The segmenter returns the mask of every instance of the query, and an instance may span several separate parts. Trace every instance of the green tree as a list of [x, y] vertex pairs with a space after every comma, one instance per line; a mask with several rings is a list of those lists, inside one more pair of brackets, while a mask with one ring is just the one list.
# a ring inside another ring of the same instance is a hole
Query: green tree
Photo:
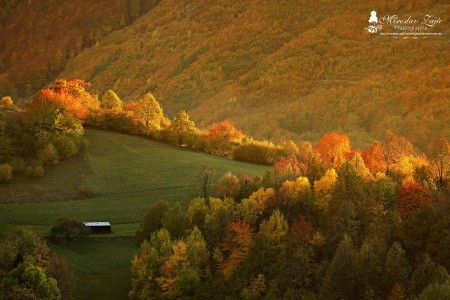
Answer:
[[0, 114], [0, 163], [4, 163], [7, 162], [12, 159], [15, 155], [16, 154], [13, 145], [12, 141], [9, 135], [9, 131], [7, 128], [7, 122], [5, 114], [1, 113]]
[[[426, 240], [426, 251], [432, 256], [433, 260], [441, 264], [447, 268], [447, 270], [450, 270], [450, 217], [446, 217], [439, 221], [432, 220], [433, 223]], [[410, 233], [414, 234], [413, 232]]]
[[374, 189], [378, 201], [383, 204], [385, 210], [392, 210], [396, 207], [397, 193], [397, 186], [398, 184], [389, 177], [382, 175], [379, 173], [376, 178]]
[[446, 282], [450, 282], [450, 277], [446, 269], [442, 266], [432, 261], [428, 255], [424, 255], [424, 256], [413, 272], [411, 276], [411, 288], [414, 295], [417, 295], [428, 286], [434, 283], [441, 284]]
[[400, 243], [394, 242], [389, 249], [387, 255], [385, 265], [385, 276], [384, 280], [387, 290], [389, 290], [393, 287], [395, 283], [399, 283], [405, 286], [408, 282], [409, 275], [411, 271], [411, 268], [404, 251]]
[[59, 243], [63, 243], [68, 246], [75, 240], [80, 238], [85, 235], [90, 231], [87, 228], [84, 223], [69, 217], [59, 217], [55, 225], [51, 228], [50, 239], [52, 242]]
[[352, 241], [348, 236], [344, 236], [344, 237], [337, 247], [336, 252], [332, 260], [324, 281], [324, 285], [322, 289], [323, 295], [328, 299], [355, 299], [355, 294], [356, 290], [355, 285], [355, 274], [353, 270], [353, 266], [355, 257], [355, 250]]
[[133, 258], [131, 266], [131, 289], [128, 296], [133, 299], [151, 299], [161, 296], [162, 290], [159, 286], [157, 279], [163, 275], [162, 268], [163, 265], [174, 252], [173, 247], [174, 243], [171, 239], [169, 232], [164, 228], [152, 233], [150, 239], [143, 242], [139, 250], [137, 255]]
[[2, 299], [36, 299], [57, 300], [61, 299], [61, 294], [57, 286], [57, 282], [55, 279], [47, 277], [43, 268], [42, 268], [29, 263], [25, 264], [21, 264], [7, 275], [0, 284], [0, 292], [2, 296]]
[[[15, 231], [8, 231], [3, 233], [0, 237], [0, 299], [60, 299], [51, 297], [57, 282], [57, 287], [65, 299], [72, 299], [74, 282], [72, 273], [67, 263], [51, 252], [45, 240], [37, 234], [29, 229], [25, 228], [21, 228]], [[48, 291], [45, 287], [48, 283], [50, 286], [50, 296], [47, 298], [39, 294], [40, 286], [44, 285], [43, 292]], [[53, 277], [56, 281], [50, 280]], [[41, 274], [44, 272], [45, 277]]]
[[25, 270], [21, 276], [21, 280], [22, 286], [31, 291], [40, 299], [57, 300], [61, 299], [61, 295], [59, 289], [57, 288], [57, 284], [56, 280], [52, 278], [48, 278], [41, 267], [34, 266], [30, 264], [25, 267]]
[[231, 199], [227, 198], [224, 200], [217, 198], [210, 198], [208, 204], [209, 210], [205, 218], [205, 223], [203, 232], [210, 248], [213, 249], [221, 242], [226, 234], [229, 223], [233, 220], [233, 215], [235, 202]]
[[100, 102], [100, 107], [104, 109], [112, 109], [121, 110], [123, 105], [122, 101], [121, 100], [116, 93], [112, 90], [107, 90], [103, 95]]
[[238, 178], [230, 172], [226, 172], [214, 185], [213, 192], [214, 190], [214, 196], [217, 197], [223, 198], [228, 197], [234, 199], [236, 199], [240, 189], [240, 183]]
[[161, 221], [161, 226], [169, 231], [170, 235], [174, 238], [180, 238], [183, 232], [184, 222], [184, 213], [179, 203], [168, 206], [164, 213], [163, 217]]
[[263, 221], [260, 225], [260, 229], [259, 233], [267, 238], [271, 243], [271, 244], [277, 248], [281, 248], [285, 245], [285, 241], [289, 230], [289, 226], [287, 221], [283, 214], [279, 210], [275, 210], [267, 221]]
[[211, 195], [212, 196], [215, 179], [215, 171], [212, 167], [204, 165], [199, 168], [196, 175], [197, 185], [198, 192], [197, 190], [197, 196], [198, 196], [208, 200]]
[[149, 239], [154, 232], [161, 229], [166, 211], [169, 209], [169, 203], [163, 200], [159, 200], [151, 205], [140, 225], [140, 228], [136, 231], [135, 236], [136, 243], [139, 245], [146, 239]]
[[383, 240], [377, 237], [367, 237], [356, 254], [354, 262], [354, 269], [356, 282], [357, 286], [358, 298], [365, 299], [370, 299], [370, 295], [374, 295], [373, 299], [382, 299], [385, 295], [383, 291], [384, 264], [387, 252], [387, 245]]
[[188, 223], [191, 227], [192, 229], [195, 225], [196, 226], [201, 230], [203, 229], [205, 222], [206, 217], [209, 211], [209, 209], [204, 198], [196, 198], [190, 202], [186, 213], [185, 216]]
[[189, 116], [185, 111], [181, 111], [173, 120], [171, 126], [169, 127], [169, 131], [176, 136], [178, 146], [182, 146], [185, 143], [187, 143], [192, 140], [195, 136], [199, 134], [199, 130], [196, 127], [194, 121], [190, 120]]
[[423, 290], [419, 296], [418, 300], [446, 300], [450, 299], [450, 283], [446, 283], [440, 284], [434, 283], [429, 286]]

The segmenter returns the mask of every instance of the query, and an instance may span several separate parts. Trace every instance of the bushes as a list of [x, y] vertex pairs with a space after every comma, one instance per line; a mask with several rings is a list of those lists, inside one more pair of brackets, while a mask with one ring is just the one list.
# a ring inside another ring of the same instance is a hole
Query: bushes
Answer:
[[52, 143], [49, 143], [45, 148], [38, 150], [37, 155], [44, 165], [56, 165], [59, 161], [59, 155], [58, 151]]
[[13, 175], [12, 173], [13, 169], [9, 164], [5, 163], [4, 164], [0, 164], [0, 182], [7, 182], [11, 180]]
[[255, 163], [264, 164], [273, 164], [278, 161], [283, 157], [283, 149], [276, 146], [269, 142], [250, 141], [236, 148], [233, 153], [233, 158], [237, 160]]
[[25, 170], [25, 175], [28, 177], [36, 178], [40, 178], [44, 176], [45, 175], [45, 171], [42, 165], [38, 165], [36, 166], [28, 166]]

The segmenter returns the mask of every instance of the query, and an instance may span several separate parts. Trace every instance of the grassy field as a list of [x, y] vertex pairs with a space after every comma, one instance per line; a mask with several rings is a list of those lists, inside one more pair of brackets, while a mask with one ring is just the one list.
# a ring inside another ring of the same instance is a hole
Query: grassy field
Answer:
[[112, 225], [113, 235], [91, 236], [87, 240], [76, 243], [69, 249], [54, 246], [53, 248], [70, 262], [77, 276], [77, 284], [76, 293], [77, 299], [125, 299], [129, 288], [130, 271], [130, 261], [135, 251], [133, 235], [148, 208], [155, 200], [162, 199], [185, 204], [195, 196], [196, 186], [195, 174], [203, 164], [214, 168], [218, 177], [228, 171], [238, 174], [262, 175], [269, 169], [265, 166], [253, 165], [177, 148], [143, 138], [87, 128], [86, 135], [90, 143], [85, 151], [72, 160], [66, 161], [49, 170], [44, 178], [33, 181], [17, 180], [10, 185], [0, 187], [0, 232], [21, 225], [30, 226], [42, 234], [47, 234], [58, 217], [66, 215], [74, 217], [82, 221], [109, 221]]

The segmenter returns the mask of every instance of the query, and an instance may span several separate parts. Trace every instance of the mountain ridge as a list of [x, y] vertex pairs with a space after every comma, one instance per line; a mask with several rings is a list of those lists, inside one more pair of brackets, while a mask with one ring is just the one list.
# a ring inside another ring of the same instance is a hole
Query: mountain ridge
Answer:
[[[60, 76], [90, 80], [99, 96], [108, 89], [114, 89], [123, 100], [136, 100], [151, 91], [161, 103], [168, 116], [172, 117], [181, 109], [187, 110], [199, 126], [205, 128], [210, 124], [226, 118], [232, 119], [243, 131], [258, 138], [280, 141], [288, 139], [301, 140], [316, 140], [327, 131], [346, 132], [357, 147], [366, 147], [382, 136], [384, 130], [389, 129], [410, 139], [423, 150], [428, 150], [429, 139], [439, 135], [450, 136], [450, 108], [448, 104], [450, 97], [448, 71], [449, 56], [446, 51], [445, 37], [449, 30], [441, 25], [444, 37], [419, 40], [400, 40], [368, 33], [365, 28], [374, 5], [363, 1], [335, 3], [328, 0], [314, 1], [283, 1], [276, 3], [261, 0], [249, 2], [209, 1], [182, 1], [164, 0], [128, 26], [108, 34], [92, 47], [86, 48], [69, 61]], [[404, 5], [400, 2], [380, 1], [374, 6], [380, 16], [385, 12], [419, 16], [426, 12], [443, 16], [450, 6], [443, 1], [414, 1]]]

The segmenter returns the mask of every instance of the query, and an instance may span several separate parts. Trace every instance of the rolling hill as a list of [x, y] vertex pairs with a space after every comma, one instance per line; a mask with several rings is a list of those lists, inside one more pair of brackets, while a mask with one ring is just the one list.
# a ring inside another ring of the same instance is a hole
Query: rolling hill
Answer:
[[20, 226], [29, 226], [42, 234], [47, 235], [58, 217], [66, 215], [85, 221], [104, 220], [113, 223], [113, 234], [105, 236], [91, 236], [70, 248], [52, 246], [60, 255], [69, 261], [77, 277], [76, 290], [76, 299], [125, 299], [129, 290], [130, 276], [130, 261], [135, 251], [134, 234], [150, 205], [159, 198], [184, 205], [193, 199], [196, 194], [196, 172], [203, 164], [212, 167], [218, 177], [228, 171], [238, 174], [263, 175], [269, 167], [243, 163], [197, 152], [181, 149], [140, 137], [131, 136], [94, 129], [86, 129], [86, 135], [90, 144], [83, 153], [50, 169], [44, 178], [33, 181], [17, 180], [6, 186], [0, 186], [0, 232]]
[[[450, 109], [448, 35], [447, 17], [449, 5], [444, 1], [379, 1], [375, 4], [364, 1], [263, 1], [209, 1], [205, 0], [187, 1], [164, 0], [155, 3], [138, 18], [102, 35], [91, 45], [70, 58], [58, 76], [84, 79], [92, 82], [94, 91], [100, 95], [108, 89], [114, 89], [123, 100], [137, 100], [149, 91], [153, 92], [171, 118], [181, 109], [186, 109], [200, 127], [206, 127], [213, 122], [230, 118], [245, 132], [255, 137], [279, 141], [287, 139], [317, 140], [322, 134], [333, 130], [348, 133], [355, 147], [365, 147], [381, 137], [386, 128], [407, 137], [422, 150], [427, 151], [430, 140], [439, 134], [450, 138]], [[443, 32], [441, 36], [418, 39], [397, 39], [367, 32], [368, 19], [373, 8], [382, 16], [388, 14], [421, 18], [428, 13], [444, 20], [432, 30]], [[111, 7], [112, 14], [120, 19], [119, 7]], [[68, 1], [60, 1], [59, 7], [69, 6]]]

